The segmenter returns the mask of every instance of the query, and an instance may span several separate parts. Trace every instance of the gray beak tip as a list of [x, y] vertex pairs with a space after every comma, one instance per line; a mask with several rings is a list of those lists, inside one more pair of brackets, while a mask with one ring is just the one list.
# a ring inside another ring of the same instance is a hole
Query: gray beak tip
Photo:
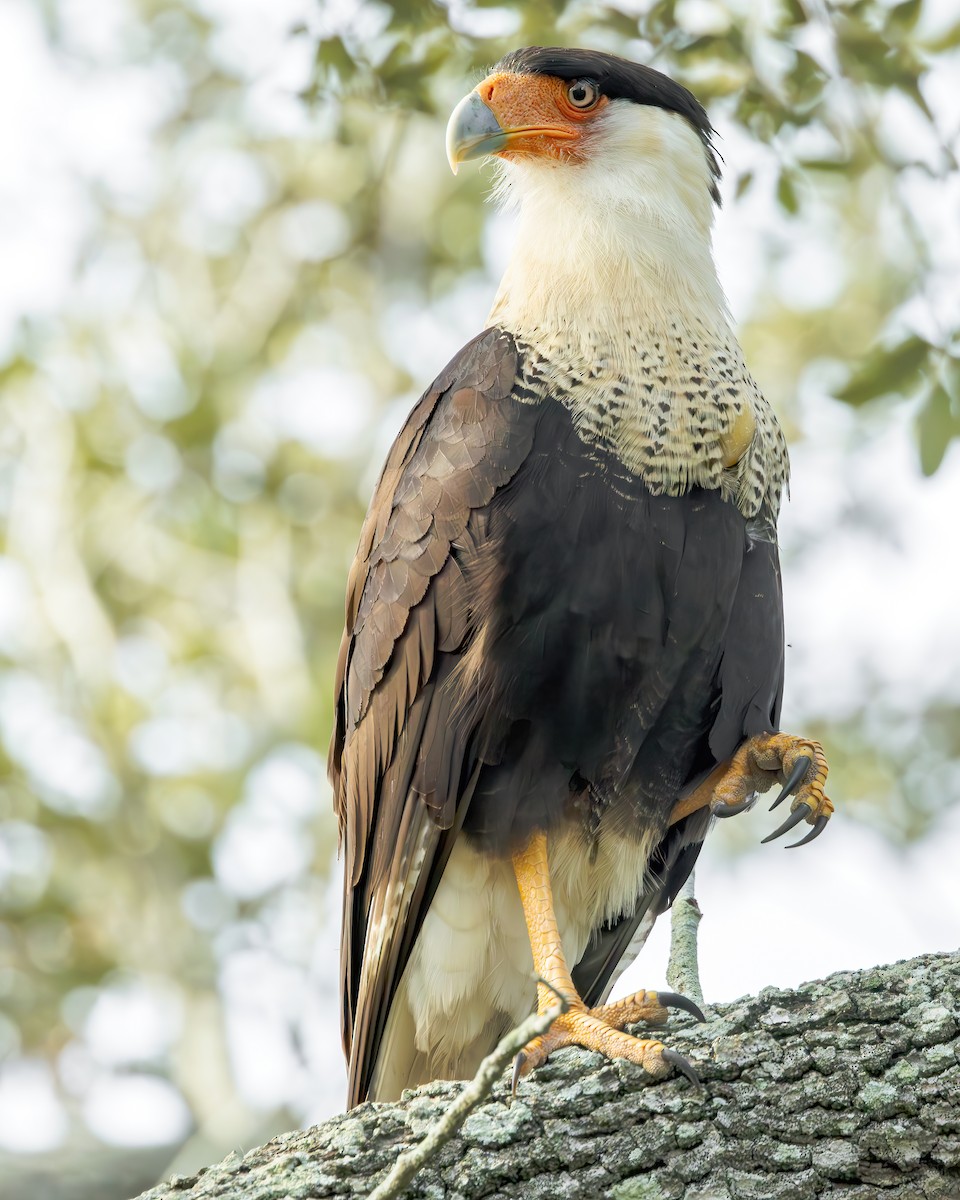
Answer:
[[493, 112], [475, 91], [464, 97], [452, 112], [446, 131], [446, 150], [451, 169], [456, 176], [460, 162], [497, 152], [506, 144], [507, 136]]

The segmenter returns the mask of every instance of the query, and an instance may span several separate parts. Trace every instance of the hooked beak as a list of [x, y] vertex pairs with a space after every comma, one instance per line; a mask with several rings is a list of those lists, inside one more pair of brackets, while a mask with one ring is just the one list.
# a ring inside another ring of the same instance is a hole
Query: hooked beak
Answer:
[[491, 154], [538, 156], [555, 160], [563, 156], [570, 157], [581, 133], [582, 123], [563, 113], [561, 92], [565, 89], [564, 81], [500, 73], [486, 79], [457, 105], [449, 120], [446, 136], [446, 148], [451, 167], [455, 175], [461, 162]]
[[505, 148], [510, 140], [511, 132], [503, 129], [490, 107], [482, 99], [475, 90], [468, 94], [454, 109], [449, 120], [446, 132], [446, 146], [447, 156], [453, 173], [457, 174], [459, 164], [464, 161], [496, 153]]

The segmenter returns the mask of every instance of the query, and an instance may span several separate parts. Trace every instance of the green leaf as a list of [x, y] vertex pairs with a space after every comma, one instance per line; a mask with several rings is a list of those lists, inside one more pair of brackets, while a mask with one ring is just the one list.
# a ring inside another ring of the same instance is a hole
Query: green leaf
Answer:
[[915, 335], [889, 350], [876, 349], [852, 376], [845, 386], [836, 393], [837, 399], [854, 406], [859, 406], [878, 397], [897, 392], [912, 392], [920, 377], [921, 369], [927, 361], [931, 346], [923, 339]]
[[739, 200], [753, 183], [754, 175], [753, 171], [749, 170], [738, 177], [735, 192], [735, 198]]
[[946, 389], [954, 402], [960, 407], [960, 361], [952, 357], [948, 357], [944, 365], [943, 376]]
[[628, 39], [637, 38], [639, 30], [638, 19], [630, 14], [620, 12], [612, 8], [605, 8], [601, 10], [600, 18], [604, 27], [612, 30], [620, 36]]
[[954, 406], [946, 389], [938, 383], [930, 392], [917, 418], [917, 431], [921, 469], [925, 475], [930, 476], [938, 469], [942, 462], [949, 444], [953, 438], [960, 436], [960, 414]]
[[803, 160], [802, 165], [805, 170], [829, 172], [849, 172], [850, 166], [850, 159], [809, 159]]
[[896, 5], [890, 11], [888, 19], [889, 24], [896, 26], [903, 30], [908, 30], [914, 27], [919, 17], [922, 5], [922, 0], [904, 0], [904, 2]]
[[807, 24], [808, 16], [803, 5], [797, 0], [783, 0], [781, 7], [784, 20], [784, 24], [788, 27], [793, 26], [802, 26]]
[[827, 79], [826, 73], [817, 61], [808, 54], [799, 50], [796, 54], [795, 65], [788, 77], [793, 107], [804, 109], [812, 108], [821, 100]]
[[960, 21], [941, 33], [922, 42], [925, 50], [934, 53], [938, 53], [957, 48], [960, 44]]
[[787, 212], [794, 216], [799, 210], [799, 202], [794, 184], [788, 172], [785, 170], [780, 173], [777, 190], [777, 196], [780, 206]]
[[338, 35], [330, 38], [319, 41], [315, 51], [315, 63], [318, 73], [328, 76], [332, 71], [343, 83], [352, 78], [358, 66], [342, 39]]

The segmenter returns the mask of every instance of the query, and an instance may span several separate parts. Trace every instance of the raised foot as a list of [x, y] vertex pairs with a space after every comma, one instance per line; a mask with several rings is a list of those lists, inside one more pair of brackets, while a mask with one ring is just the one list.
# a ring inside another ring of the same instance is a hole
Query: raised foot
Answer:
[[717, 816], [731, 816], [751, 806], [755, 793], [766, 791], [779, 782], [783, 788], [771, 807], [771, 812], [788, 796], [793, 796], [790, 815], [777, 829], [762, 841], [768, 842], [783, 835], [804, 820], [813, 827], [806, 836], [788, 846], [795, 849], [822, 834], [835, 808], [824, 791], [828, 768], [820, 742], [782, 733], [756, 735], [744, 742], [731, 759], [721, 779], [714, 787], [710, 806]]
[[520, 1079], [545, 1061], [555, 1051], [572, 1044], [597, 1051], [611, 1058], [625, 1058], [637, 1064], [653, 1077], [662, 1079], [675, 1067], [696, 1085], [701, 1081], [688, 1061], [656, 1040], [637, 1038], [622, 1031], [624, 1025], [642, 1022], [661, 1024], [667, 1019], [669, 1007], [684, 1009], [704, 1021], [704, 1015], [692, 1001], [674, 993], [642, 991], [617, 1002], [589, 1009], [578, 998], [572, 1002], [570, 1009], [558, 1017], [547, 1033], [529, 1043], [515, 1060], [513, 1083], [514, 1094]]

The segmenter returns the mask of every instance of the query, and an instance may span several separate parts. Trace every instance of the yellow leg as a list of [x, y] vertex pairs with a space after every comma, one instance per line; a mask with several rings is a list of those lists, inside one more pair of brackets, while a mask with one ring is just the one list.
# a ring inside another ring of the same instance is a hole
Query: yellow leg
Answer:
[[739, 748], [731, 759], [717, 767], [694, 791], [675, 806], [670, 817], [670, 825], [708, 805], [718, 816], [729, 816], [748, 808], [755, 793], [764, 792], [779, 782], [783, 789], [771, 808], [777, 807], [788, 795], [792, 795], [791, 814], [775, 832], [762, 840], [770, 842], [804, 820], [814, 828], [794, 846], [801, 845], [820, 836], [835, 808], [824, 791], [828, 768], [822, 748], [818, 742], [781, 733], [767, 733], [748, 738]]
[[536, 976], [548, 984], [538, 983], [538, 1012], [544, 1012], [553, 1003], [552, 989], [566, 997], [570, 1008], [555, 1021], [548, 1033], [530, 1042], [518, 1058], [515, 1080], [546, 1060], [552, 1051], [574, 1043], [612, 1057], [626, 1058], [642, 1066], [649, 1074], [659, 1078], [669, 1073], [671, 1064], [693, 1079], [697, 1078], [685, 1059], [655, 1040], [639, 1039], [622, 1032], [622, 1025], [643, 1021], [662, 1024], [668, 1017], [668, 1007], [681, 1007], [704, 1019], [694, 1003], [674, 994], [643, 991], [618, 1002], [589, 1010], [576, 991], [563, 952], [555, 913], [548, 864], [546, 835], [539, 833], [512, 859], [528, 931]]

